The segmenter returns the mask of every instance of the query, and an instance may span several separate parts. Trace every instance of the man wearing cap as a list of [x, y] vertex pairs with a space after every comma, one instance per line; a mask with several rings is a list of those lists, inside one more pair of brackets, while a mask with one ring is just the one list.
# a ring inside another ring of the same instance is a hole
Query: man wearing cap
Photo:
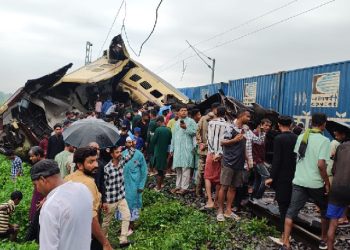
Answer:
[[141, 132], [141, 128], [137, 127], [135, 128], [134, 129], [134, 137], [136, 142], [136, 146], [135, 146], [138, 150], [142, 151], [144, 147], [144, 141], [142, 137], [140, 136]]
[[40, 214], [39, 221], [41, 229], [40, 232], [40, 249], [44, 250], [51, 249], [65, 250], [68, 249], [77, 249], [86, 250], [90, 249], [91, 235], [91, 226], [92, 220], [91, 216], [92, 204], [92, 197], [85, 185], [79, 183], [69, 182], [64, 182], [60, 175], [59, 167], [55, 161], [46, 159], [38, 162], [32, 167], [30, 172], [33, 183], [38, 191], [45, 196], [47, 196], [46, 201], [42, 207]]
[[[132, 231], [134, 222], [139, 218], [140, 209], [142, 208], [142, 195], [145, 185], [147, 178], [147, 164], [143, 154], [140, 150], [135, 149], [135, 144], [136, 142], [134, 138], [128, 137], [126, 141], [126, 148], [122, 154], [122, 162], [120, 163], [123, 167], [123, 174], [125, 189], [125, 196], [130, 212], [130, 228]], [[122, 219], [122, 216], [117, 216]]]
[[101, 204], [101, 194], [100, 194], [93, 178], [96, 173], [98, 169], [97, 154], [97, 149], [90, 147], [83, 147], [76, 150], [74, 154], [74, 162], [76, 165], [77, 170], [73, 173], [65, 177], [65, 180], [70, 181], [81, 183], [85, 185], [89, 190], [93, 198], [92, 215], [92, 234], [91, 249], [94, 250], [108, 249], [112, 249], [112, 248], [108, 240], [102, 231], [99, 221], [98, 217]]

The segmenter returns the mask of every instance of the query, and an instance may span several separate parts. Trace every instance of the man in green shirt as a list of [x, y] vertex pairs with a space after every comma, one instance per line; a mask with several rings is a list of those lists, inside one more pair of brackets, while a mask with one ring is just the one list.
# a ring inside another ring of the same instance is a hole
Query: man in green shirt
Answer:
[[133, 117], [131, 122], [132, 124], [132, 128], [133, 130], [136, 126], [136, 125], [141, 119], [142, 118], [140, 114], [139, 115], [139, 110], [136, 108], [134, 108], [133, 111]]
[[154, 155], [154, 146], [151, 142], [152, 138], [154, 135], [155, 131], [158, 126], [156, 121], [157, 115], [157, 111], [154, 109], [150, 111], [150, 121], [148, 125], [147, 135], [146, 142], [147, 157], [150, 161], [150, 164], [149, 175], [152, 176], [156, 174], [157, 174], [155, 167], [153, 164], [154, 160], [153, 157], [154, 159], [153, 153]]
[[312, 114], [312, 129], [308, 129], [298, 137], [294, 151], [298, 156], [295, 175], [293, 181], [293, 186], [291, 202], [286, 215], [284, 230], [284, 245], [280, 248], [283, 250], [291, 249], [289, 239], [294, 220], [296, 219], [300, 210], [302, 209], [309, 198], [313, 199], [315, 203], [321, 210], [321, 214], [322, 234], [319, 249], [327, 249], [327, 237], [328, 221], [326, 217], [327, 201], [326, 195], [328, 194], [330, 187], [327, 171], [326, 163], [330, 157], [330, 141], [322, 134], [325, 129], [327, 118], [325, 114], [319, 113]]
[[156, 120], [156, 121], [159, 126], [155, 131], [154, 135], [151, 140], [151, 145], [154, 149], [154, 154], [152, 158], [152, 165], [156, 168], [158, 173], [157, 178], [157, 184], [156, 191], [160, 191], [162, 187], [166, 169], [167, 168], [167, 164], [168, 150], [170, 143], [171, 145], [172, 134], [168, 128], [165, 125], [163, 116], [159, 116]]
[[68, 144], [65, 144], [65, 150], [56, 155], [54, 160], [58, 163], [60, 170], [60, 174], [62, 178], [63, 178], [73, 172], [73, 166], [74, 168], [73, 159], [74, 147]]

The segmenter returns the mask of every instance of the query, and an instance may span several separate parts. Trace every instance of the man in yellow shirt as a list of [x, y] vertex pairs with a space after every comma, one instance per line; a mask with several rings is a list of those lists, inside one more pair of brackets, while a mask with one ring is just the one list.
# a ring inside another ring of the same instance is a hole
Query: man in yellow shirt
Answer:
[[67, 176], [66, 176], [65, 180], [68, 181], [78, 182], [83, 184], [87, 186], [92, 195], [93, 199], [92, 222], [92, 235], [91, 250], [100, 250], [103, 246], [103, 250], [111, 250], [112, 248], [108, 240], [104, 234], [99, 223], [98, 215], [101, 207], [101, 196], [96, 185], [93, 177], [96, 173], [98, 169], [97, 154], [97, 149], [90, 147], [84, 147], [76, 150], [74, 154], [74, 162], [76, 165], [77, 170], [73, 173]]

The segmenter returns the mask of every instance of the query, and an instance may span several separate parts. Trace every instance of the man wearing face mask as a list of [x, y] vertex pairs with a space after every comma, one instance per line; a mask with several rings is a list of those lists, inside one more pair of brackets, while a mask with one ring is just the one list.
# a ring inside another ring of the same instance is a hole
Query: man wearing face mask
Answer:
[[102, 231], [101, 227], [99, 223], [98, 216], [101, 205], [101, 195], [99, 192], [94, 180], [94, 176], [98, 170], [97, 153], [97, 149], [90, 147], [83, 147], [76, 150], [74, 154], [74, 161], [77, 170], [73, 173], [67, 176], [66, 176], [65, 180], [68, 181], [78, 182], [86, 185], [90, 191], [92, 195], [93, 199], [92, 222], [92, 235], [91, 250], [99, 249], [108, 250], [112, 249], [112, 248], [108, 240]]

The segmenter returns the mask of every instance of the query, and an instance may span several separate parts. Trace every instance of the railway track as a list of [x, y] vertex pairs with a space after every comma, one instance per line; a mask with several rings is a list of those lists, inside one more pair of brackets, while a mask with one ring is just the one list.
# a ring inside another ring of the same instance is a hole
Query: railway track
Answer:
[[[311, 203], [307, 203], [306, 205], [299, 214], [298, 218], [295, 222], [293, 229], [292, 234], [293, 239], [304, 244], [306, 249], [318, 249], [318, 245], [320, 240], [321, 227], [321, 223], [320, 218], [315, 205]], [[274, 200], [274, 192], [266, 192], [263, 198], [258, 200], [253, 200], [248, 203], [252, 213], [256, 215], [257, 217], [266, 218], [273, 224], [278, 227], [279, 221], [279, 215], [277, 203]], [[336, 249], [342, 250], [346, 250], [350, 249], [350, 226], [346, 226], [344, 227], [339, 227], [337, 231], [337, 238]], [[294, 249], [300, 249], [299, 247]], [[300, 248], [304, 250], [304, 247]]]
[[[293, 250], [309, 250], [318, 249], [320, 239], [321, 225], [320, 218], [316, 207], [312, 202], [308, 202], [299, 214], [298, 219], [295, 224], [292, 233], [293, 240], [292, 243]], [[279, 223], [279, 214], [277, 202], [274, 201], [275, 193], [270, 190], [268, 190], [262, 199], [250, 201], [246, 207], [238, 214], [242, 217], [250, 217], [254, 216], [268, 219], [273, 225], [277, 227]], [[191, 192], [183, 196], [179, 195], [174, 195], [170, 193], [170, 189], [174, 187], [175, 178], [174, 177], [165, 179], [166, 185], [164, 192], [166, 195], [179, 200], [183, 203], [196, 208], [206, 213], [211, 216], [216, 217], [216, 210], [205, 210], [204, 207], [206, 201], [204, 197], [199, 199], [195, 197], [194, 192]], [[338, 242], [336, 245], [336, 250], [350, 250], [350, 226], [342, 227], [337, 230], [337, 238]], [[279, 246], [272, 242], [267, 244], [268, 246], [265, 245], [258, 250], [272, 250], [279, 249]], [[152, 190], [155, 186], [155, 180], [153, 177], [147, 186]]]

